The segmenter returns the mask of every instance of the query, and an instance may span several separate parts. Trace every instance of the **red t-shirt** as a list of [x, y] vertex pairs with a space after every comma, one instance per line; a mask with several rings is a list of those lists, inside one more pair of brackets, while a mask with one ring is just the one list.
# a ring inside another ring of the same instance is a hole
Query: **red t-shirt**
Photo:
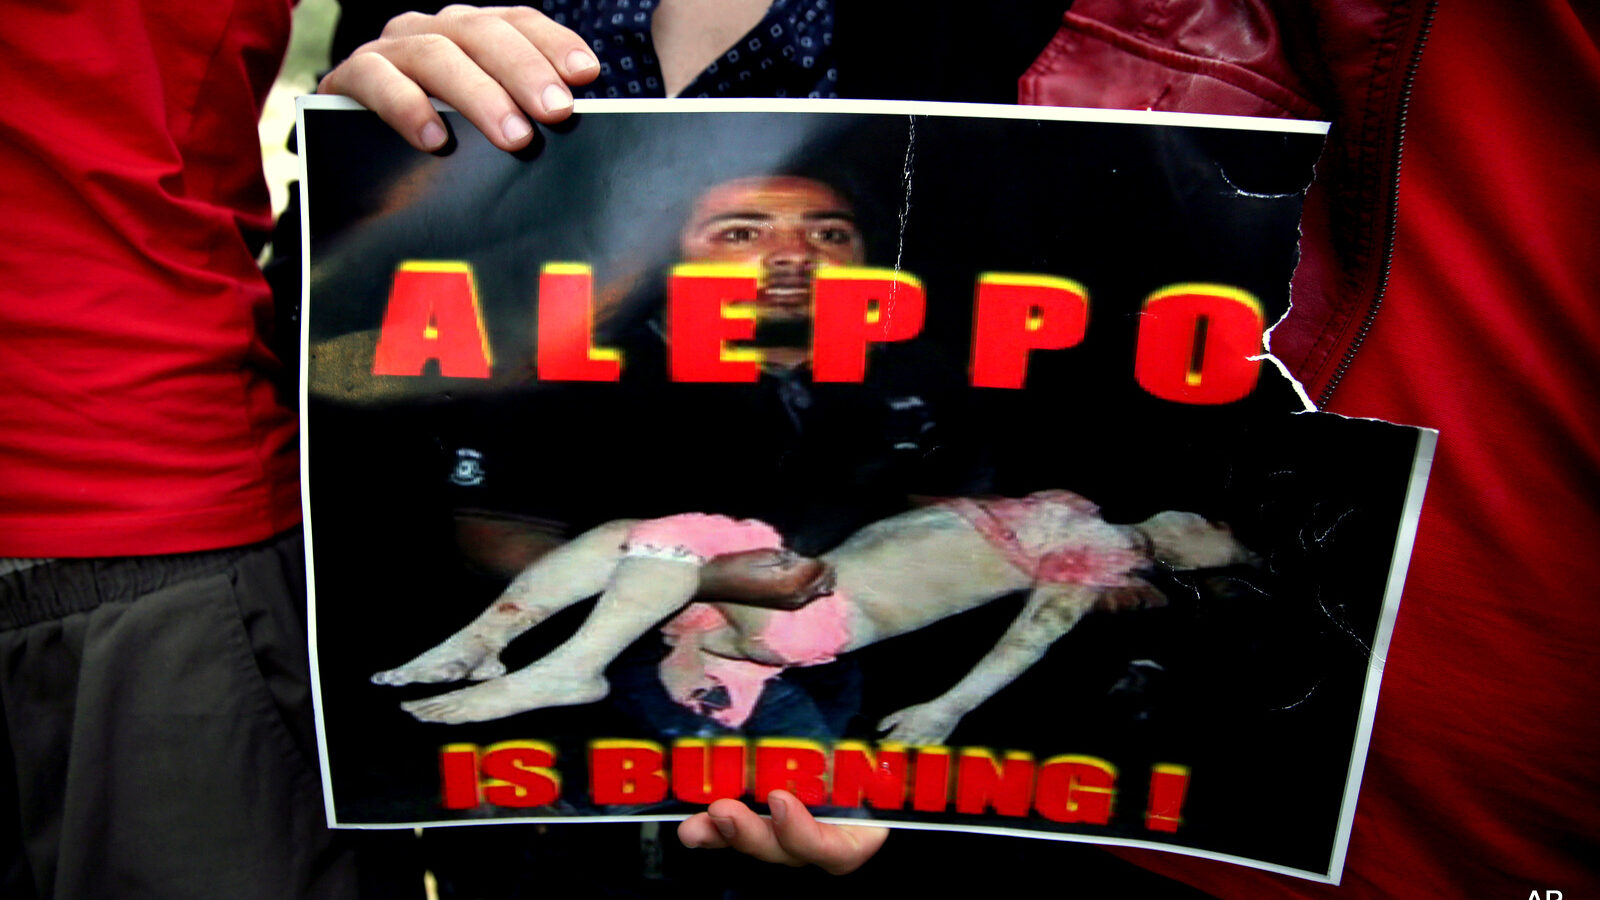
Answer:
[[286, 47], [290, 0], [187, 4], [112, 0], [90, 4], [13, 5], [0, 35], [0, 330], [0, 556], [110, 556], [193, 551], [261, 540], [299, 521], [294, 417], [276, 395], [268, 377], [279, 364], [263, 340], [272, 319], [270, 294], [255, 262], [255, 248], [271, 222], [255, 122]]

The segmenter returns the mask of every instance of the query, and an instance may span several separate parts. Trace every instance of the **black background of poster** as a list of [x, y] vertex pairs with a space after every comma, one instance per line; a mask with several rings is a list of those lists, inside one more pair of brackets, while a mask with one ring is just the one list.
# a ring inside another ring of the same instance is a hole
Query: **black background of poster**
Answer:
[[[1273, 322], [1286, 310], [1301, 198], [1320, 137], [1204, 128], [868, 115], [724, 113], [581, 115], [518, 159], [499, 153], [451, 116], [460, 145], [447, 157], [417, 155], [366, 113], [307, 110], [305, 134], [312, 262], [309, 333], [313, 367], [341, 364], [325, 348], [379, 325], [393, 269], [407, 258], [471, 261], [497, 368], [486, 385], [424, 375], [375, 400], [359, 371], [312, 381], [307, 413], [322, 709], [338, 817], [346, 823], [393, 823], [457, 818], [437, 808], [437, 747], [531, 738], [557, 744], [569, 811], [586, 812], [583, 743], [589, 737], [654, 737], [624, 701], [535, 712], [471, 726], [422, 725], [397, 709], [400, 700], [442, 692], [442, 686], [376, 687], [365, 679], [433, 645], [482, 609], [504, 585], [460, 560], [450, 511], [465, 507], [558, 520], [574, 530], [612, 518], [703, 511], [782, 518], [779, 511], [716, 508], [741, 503], [766, 471], [724, 386], [664, 386], [645, 404], [619, 405], [614, 385], [539, 385], [532, 379], [534, 298], [539, 265], [550, 260], [590, 262], [598, 285], [629, 279], [635, 286], [601, 336], [625, 342], [648, 328], [688, 205], [705, 187], [742, 174], [794, 170], [840, 186], [856, 202], [872, 265], [900, 265], [927, 285], [929, 318], [915, 357], [927, 380], [959, 382], [967, 365], [975, 275], [987, 271], [1043, 272], [1081, 282], [1092, 300], [1087, 338], [1071, 350], [1035, 355], [1025, 391], [940, 387], [979, 451], [955, 453], [958, 468], [983, 470], [986, 490], [1012, 497], [1045, 488], [1070, 488], [1100, 503], [1109, 522], [1134, 521], [1161, 509], [1190, 509], [1227, 523], [1268, 565], [1163, 581], [1167, 608], [1086, 619], [1026, 675], [964, 719], [950, 745], [1102, 756], [1120, 769], [1117, 812], [1110, 826], [1068, 830], [1184, 845], [1324, 872], [1349, 767], [1356, 717], [1418, 435], [1411, 428], [1303, 414], [1290, 387], [1268, 366], [1249, 399], [1222, 407], [1185, 406], [1151, 397], [1132, 379], [1139, 306], [1150, 292], [1178, 282], [1215, 282], [1250, 290]], [[860, 697], [847, 734], [870, 740], [878, 717], [946, 690], [995, 641], [1021, 602], [1013, 597], [857, 653], [849, 665], [790, 670], [783, 680], [818, 695]], [[773, 505], [840, 501], [849, 511], [790, 542], [815, 553], [860, 523], [894, 511], [884, 496], [805, 481], [766, 498]], [[1169, 837], [1141, 825], [1150, 764], [1187, 764], [1193, 773], [1180, 832]], [[505, 657], [513, 668], [545, 653], [589, 611], [581, 603], [517, 641]], [[447, 479], [459, 447], [492, 448], [484, 484], [467, 491]], [[951, 816], [959, 824], [1060, 829], [1041, 820]], [[1137, 658], [1163, 666], [1143, 689], [1132, 689]], [[630, 376], [649, 382], [653, 360], [631, 358]], [[672, 417], [687, 406], [708, 411], [686, 428]], [[685, 813], [686, 805], [598, 813]]]

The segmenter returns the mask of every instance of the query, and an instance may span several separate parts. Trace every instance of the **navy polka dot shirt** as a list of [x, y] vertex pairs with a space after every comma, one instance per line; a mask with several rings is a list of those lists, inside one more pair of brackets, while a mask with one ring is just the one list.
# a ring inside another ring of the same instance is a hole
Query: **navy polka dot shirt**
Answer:
[[[832, 56], [833, 0], [773, 0], [764, 19], [682, 90], [681, 97], [837, 97], [837, 71]], [[665, 97], [660, 67], [651, 38], [651, 19], [660, 0], [542, 0], [540, 6], [549, 17], [586, 38], [599, 59], [602, 74], [592, 84], [575, 89], [575, 95], [586, 98]]]

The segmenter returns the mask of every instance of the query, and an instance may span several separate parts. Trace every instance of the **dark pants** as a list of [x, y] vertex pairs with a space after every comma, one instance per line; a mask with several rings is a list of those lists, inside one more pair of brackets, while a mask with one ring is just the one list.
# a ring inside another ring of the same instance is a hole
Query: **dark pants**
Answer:
[[256, 546], [175, 556], [49, 561], [0, 577], [0, 815], [0, 895], [9, 898], [328, 898], [357, 896], [354, 853], [325, 826], [311, 713], [305, 624], [303, 548], [299, 531]]

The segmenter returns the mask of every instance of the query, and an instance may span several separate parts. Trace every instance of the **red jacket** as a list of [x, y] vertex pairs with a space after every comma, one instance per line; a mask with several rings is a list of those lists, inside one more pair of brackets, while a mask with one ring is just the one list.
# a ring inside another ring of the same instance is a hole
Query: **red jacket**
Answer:
[[1260, 0], [1077, 0], [1055, 39], [1020, 84], [1022, 102], [1326, 118], [1334, 123], [1307, 205], [1291, 315], [1273, 334], [1271, 347], [1327, 410], [1438, 428], [1440, 444], [1390, 652], [1342, 888], [1164, 854], [1130, 853], [1142, 864], [1223, 896], [1525, 897], [1600, 895], [1596, 869], [1600, 672], [1588, 655], [1600, 641], [1599, 566], [1593, 548], [1600, 533], [1600, 403], [1593, 385], [1600, 384], [1600, 266], [1592, 249], [1600, 202], [1600, 54], [1579, 16], [1560, 0], [1507, 4], [1486, 0], [1350, 0], [1285, 4]]

